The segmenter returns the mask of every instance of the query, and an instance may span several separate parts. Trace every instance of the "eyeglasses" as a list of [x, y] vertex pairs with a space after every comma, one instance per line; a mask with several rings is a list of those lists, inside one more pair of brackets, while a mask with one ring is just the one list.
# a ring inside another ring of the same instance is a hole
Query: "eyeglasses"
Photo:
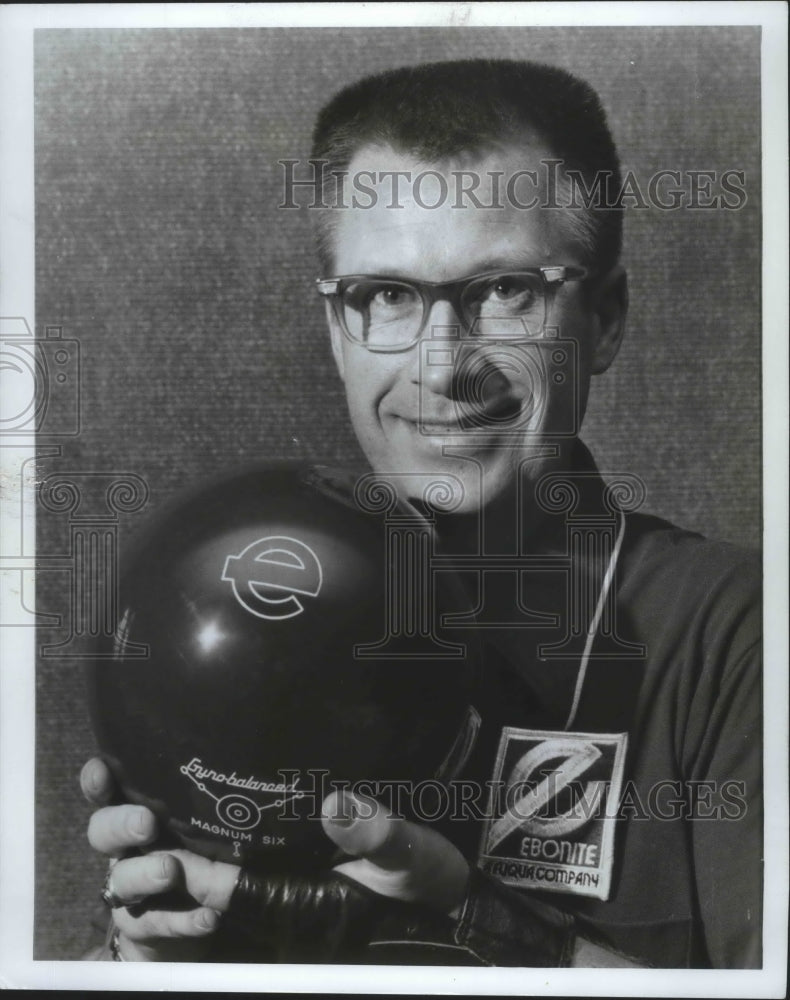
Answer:
[[517, 340], [530, 340], [542, 336], [546, 327], [551, 302], [558, 287], [565, 282], [585, 280], [593, 276], [589, 269], [573, 266], [549, 266], [528, 269], [488, 272], [445, 283], [426, 282], [373, 275], [351, 275], [317, 279], [318, 293], [330, 299], [337, 321], [348, 339], [375, 352], [397, 352], [410, 348], [421, 338], [433, 304], [441, 299], [452, 303], [463, 325], [465, 336], [471, 339], [479, 338]]

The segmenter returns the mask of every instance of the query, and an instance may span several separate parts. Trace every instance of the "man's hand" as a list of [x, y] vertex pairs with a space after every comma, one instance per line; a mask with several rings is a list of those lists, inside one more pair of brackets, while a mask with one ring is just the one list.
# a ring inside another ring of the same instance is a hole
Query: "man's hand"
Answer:
[[114, 895], [127, 904], [113, 911], [114, 922], [120, 933], [119, 948], [124, 959], [132, 961], [175, 961], [198, 960], [204, 950], [205, 940], [217, 927], [220, 913], [226, 910], [239, 872], [237, 867], [205, 859], [185, 850], [174, 850], [124, 857], [153, 843], [158, 835], [156, 817], [145, 807], [127, 804], [109, 805], [117, 791], [112, 775], [101, 760], [94, 758], [87, 763], [81, 772], [81, 786], [86, 799], [100, 807], [91, 817], [87, 834], [91, 847], [111, 859], [110, 886]]
[[457, 916], [464, 901], [469, 880], [469, 865], [459, 850], [434, 829], [392, 816], [385, 807], [371, 799], [340, 792], [329, 795], [322, 806], [322, 824], [327, 835], [347, 854], [358, 859], [338, 865], [335, 869], [379, 894], [407, 902], [420, 903], [450, 916]]
[[[156, 819], [148, 809], [131, 805], [110, 805], [116, 789], [111, 775], [101, 760], [93, 759], [84, 767], [80, 781], [87, 799], [100, 806], [88, 825], [91, 846], [113, 859], [110, 884], [113, 894], [127, 904], [113, 911], [122, 957], [134, 961], [193, 961], [201, 959], [206, 942], [222, 916], [250, 918], [264, 936], [284, 942], [284, 957], [321, 951], [330, 962], [342, 954], [346, 931], [355, 944], [387, 910], [384, 900], [391, 899], [397, 925], [399, 904], [414, 904], [424, 913], [432, 912], [450, 925], [453, 939], [487, 964], [517, 965], [634, 966], [634, 962], [573, 935], [568, 917], [550, 906], [521, 896], [471, 871], [461, 851], [435, 830], [394, 816], [373, 799], [344, 792], [333, 793], [322, 804], [322, 825], [329, 838], [352, 859], [335, 866], [341, 879], [333, 879], [331, 872], [319, 878], [282, 875], [241, 880], [245, 888], [236, 890], [241, 869], [178, 849], [124, 857], [153, 843], [157, 835]], [[468, 893], [477, 900], [475, 909], [486, 914], [482, 925], [472, 924], [461, 913]], [[350, 893], [346, 879], [363, 888]]]
[[[119, 946], [124, 959], [136, 961], [199, 960], [207, 937], [217, 928], [220, 916], [227, 910], [240, 871], [236, 866], [211, 861], [182, 849], [127, 856], [153, 843], [158, 835], [156, 819], [149, 809], [131, 804], [111, 805], [116, 789], [111, 773], [100, 759], [91, 759], [82, 770], [81, 785], [87, 799], [100, 807], [90, 819], [88, 837], [91, 847], [113, 859], [110, 883], [113, 893], [127, 904], [114, 910], [114, 921], [120, 933]], [[444, 914], [455, 915], [463, 902], [469, 875], [468, 863], [451, 843], [434, 830], [393, 816], [375, 800], [333, 792], [322, 805], [322, 824], [328, 836], [347, 854], [357, 859], [338, 865], [336, 870], [380, 896], [424, 905]]]

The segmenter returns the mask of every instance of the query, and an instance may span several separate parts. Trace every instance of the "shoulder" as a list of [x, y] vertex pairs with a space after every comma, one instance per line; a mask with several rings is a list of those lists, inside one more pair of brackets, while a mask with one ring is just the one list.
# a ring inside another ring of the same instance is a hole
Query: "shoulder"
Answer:
[[[691, 730], [701, 727], [704, 719], [712, 722], [728, 707], [740, 703], [745, 716], [754, 717], [759, 710], [762, 666], [762, 576], [760, 555], [728, 543], [710, 540], [649, 515], [629, 515], [618, 570], [618, 601], [635, 639], [645, 648], [645, 695], [650, 700], [668, 698], [672, 705], [679, 743], [699, 742], [690, 738]], [[746, 713], [746, 702], [754, 709]]]
[[724, 758], [735, 770], [734, 754], [741, 763], [749, 756], [750, 787], [757, 787], [762, 679], [762, 568], [759, 554], [725, 542], [710, 540], [649, 515], [629, 515], [618, 571], [618, 588], [622, 610], [645, 652], [645, 670], [640, 705], [642, 725], [648, 729], [650, 718], [660, 717], [671, 735], [674, 755], [687, 775], [705, 775]]
[[629, 593], [638, 606], [650, 601], [666, 627], [675, 621], [685, 623], [688, 628], [716, 635], [741, 633], [741, 643], [757, 642], [761, 629], [762, 567], [759, 553], [722, 541], [710, 540], [699, 534], [685, 530], [657, 517], [644, 514], [632, 514], [627, 517], [623, 547], [619, 564], [620, 580], [625, 594]]
[[699, 533], [686, 530], [656, 516], [640, 513], [627, 514], [624, 555], [631, 560], [633, 565], [652, 572], [679, 572], [684, 580], [703, 582], [746, 572], [751, 579], [759, 580], [761, 560], [758, 552], [723, 541], [709, 539]]

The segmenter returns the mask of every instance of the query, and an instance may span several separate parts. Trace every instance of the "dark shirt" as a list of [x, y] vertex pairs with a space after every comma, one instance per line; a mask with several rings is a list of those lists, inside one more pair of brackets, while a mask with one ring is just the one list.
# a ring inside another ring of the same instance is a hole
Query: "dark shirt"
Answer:
[[[607, 901], [576, 894], [559, 884], [548, 891], [515, 888], [575, 914], [580, 932], [637, 961], [657, 967], [757, 967], [761, 964], [762, 804], [761, 570], [758, 558], [731, 545], [710, 541], [646, 514], [627, 512], [606, 620], [595, 636], [571, 731], [589, 734], [627, 733], [628, 745], [614, 836], [611, 892]], [[604, 486], [587, 451], [579, 446], [575, 468], [565, 479], [578, 487], [579, 499], [572, 510], [549, 515], [529, 547], [529, 554], [555, 553], [558, 570], [521, 575], [519, 608], [558, 616], [553, 625], [485, 628], [490, 721], [517, 729], [562, 732], [567, 723], [582, 660], [587, 625], [609, 561], [617, 520], [607, 527]], [[477, 763], [479, 776], [493, 778], [495, 734], [482, 744], [489, 761]], [[497, 583], [496, 572], [485, 582], [488, 593]], [[500, 573], [502, 591], [512, 588]]]

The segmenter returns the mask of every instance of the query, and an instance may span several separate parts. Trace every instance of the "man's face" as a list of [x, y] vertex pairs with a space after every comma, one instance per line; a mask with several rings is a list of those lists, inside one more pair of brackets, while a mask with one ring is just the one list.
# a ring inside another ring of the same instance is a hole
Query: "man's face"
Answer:
[[[345, 387], [351, 420], [363, 451], [376, 472], [395, 475], [403, 495], [419, 498], [430, 480], [462, 485], [462, 511], [471, 512], [500, 499], [513, 489], [521, 467], [531, 483], [567, 458], [568, 449], [583, 416], [591, 373], [605, 370], [616, 352], [624, 314], [624, 300], [618, 308], [610, 291], [601, 303], [577, 281], [558, 286], [547, 321], [564, 344], [502, 342], [480, 345], [443, 339], [462, 325], [453, 303], [441, 298], [433, 304], [420, 343], [397, 353], [376, 353], [348, 340], [328, 308], [333, 351]], [[425, 170], [437, 170], [447, 179], [449, 196], [440, 201], [438, 181], [417, 191], [407, 181], [400, 184], [399, 208], [392, 207], [392, 179], [379, 182], [373, 207], [339, 209], [334, 239], [334, 275], [380, 275], [434, 282], [447, 282], [486, 272], [549, 265], [583, 265], [579, 249], [555, 210], [522, 210], [501, 196], [499, 208], [476, 207], [467, 199], [458, 207], [452, 173], [458, 165], [424, 163], [387, 147], [366, 147], [359, 151], [348, 168], [351, 178], [358, 171], [410, 171], [412, 179]], [[503, 150], [480, 159], [471, 167], [487, 178], [491, 171], [537, 170], [550, 153], [536, 145]], [[459, 377], [459, 362], [464, 365], [468, 377]], [[482, 185], [478, 200], [489, 204]], [[525, 191], [518, 191], [522, 203], [529, 200]], [[620, 280], [620, 300], [624, 299], [624, 282]]]

